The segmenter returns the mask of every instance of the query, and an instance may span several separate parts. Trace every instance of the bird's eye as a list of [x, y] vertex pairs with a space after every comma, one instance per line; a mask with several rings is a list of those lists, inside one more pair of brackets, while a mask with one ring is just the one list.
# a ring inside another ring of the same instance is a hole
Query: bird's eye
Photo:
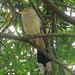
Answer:
[[24, 12], [27, 14], [30, 12], [26, 11]]

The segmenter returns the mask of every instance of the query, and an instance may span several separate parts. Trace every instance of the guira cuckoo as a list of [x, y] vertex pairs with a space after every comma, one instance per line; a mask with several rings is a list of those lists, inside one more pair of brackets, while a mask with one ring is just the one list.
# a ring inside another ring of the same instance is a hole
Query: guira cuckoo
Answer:
[[[44, 31], [42, 27], [42, 23], [41, 20], [34, 9], [31, 7], [27, 8], [25, 8], [22, 12], [18, 12], [21, 14], [22, 19], [23, 27], [27, 35], [41, 34], [44, 34]], [[37, 51], [37, 57], [38, 63], [40, 70], [41, 74], [51, 73], [52, 69], [52, 67], [51, 60], [50, 60], [44, 56], [41, 52]], [[33, 41], [39, 46], [42, 48], [46, 49], [46, 44], [43, 38], [36, 38], [31, 41]]]

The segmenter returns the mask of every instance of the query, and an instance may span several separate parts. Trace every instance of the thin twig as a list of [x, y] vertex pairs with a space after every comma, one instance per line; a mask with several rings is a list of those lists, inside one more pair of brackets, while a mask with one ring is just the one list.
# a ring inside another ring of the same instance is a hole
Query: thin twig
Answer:
[[8, 28], [13, 20], [13, 16], [10, 20], [10, 22], [8, 24], [2, 31], [3, 32]]
[[45, 25], [42, 19], [42, 18], [37, 10], [31, 0], [29, 0], [31, 4], [34, 9], [41, 20], [42, 22], [42, 27], [45, 33], [46, 33], [45, 29]]
[[35, 10], [38, 15], [43, 23], [44, 24], [43, 20], [42, 19], [42, 18], [37, 10], [31, 0], [29, 0], [32, 6]]

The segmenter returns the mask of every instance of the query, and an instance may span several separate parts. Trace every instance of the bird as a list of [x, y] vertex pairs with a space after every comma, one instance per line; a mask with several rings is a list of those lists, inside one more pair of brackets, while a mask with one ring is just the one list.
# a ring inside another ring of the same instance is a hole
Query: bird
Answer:
[[[24, 30], [28, 36], [29, 35], [42, 34], [44, 34], [45, 33], [43, 27], [43, 25], [41, 24], [43, 24], [40, 18], [34, 9], [35, 8], [29, 7], [27, 7], [22, 11], [18, 13], [21, 14], [22, 22]], [[41, 74], [44, 74], [51, 73], [52, 69], [52, 63], [50, 59], [49, 59], [38, 50], [37, 51], [37, 58], [38, 64]], [[36, 43], [36, 45], [40, 46], [42, 49], [46, 49], [46, 47], [47, 47], [45, 42], [43, 38], [35, 38], [31, 40]], [[47, 49], [46, 52], [48, 52]]]

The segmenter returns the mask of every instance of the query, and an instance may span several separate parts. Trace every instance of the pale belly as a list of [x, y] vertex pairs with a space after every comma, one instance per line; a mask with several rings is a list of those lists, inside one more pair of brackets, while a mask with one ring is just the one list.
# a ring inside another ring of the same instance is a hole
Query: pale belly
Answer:
[[28, 18], [24, 19], [23, 24], [24, 29], [28, 35], [31, 35], [40, 33], [40, 28], [41, 24], [40, 23], [37, 19], [36, 17], [35, 19], [30, 17], [31, 18]]
[[40, 33], [40, 28], [37, 26], [32, 24], [32, 26], [30, 23], [29, 25], [25, 25], [24, 28], [24, 29], [28, 35], [32, 35]]

